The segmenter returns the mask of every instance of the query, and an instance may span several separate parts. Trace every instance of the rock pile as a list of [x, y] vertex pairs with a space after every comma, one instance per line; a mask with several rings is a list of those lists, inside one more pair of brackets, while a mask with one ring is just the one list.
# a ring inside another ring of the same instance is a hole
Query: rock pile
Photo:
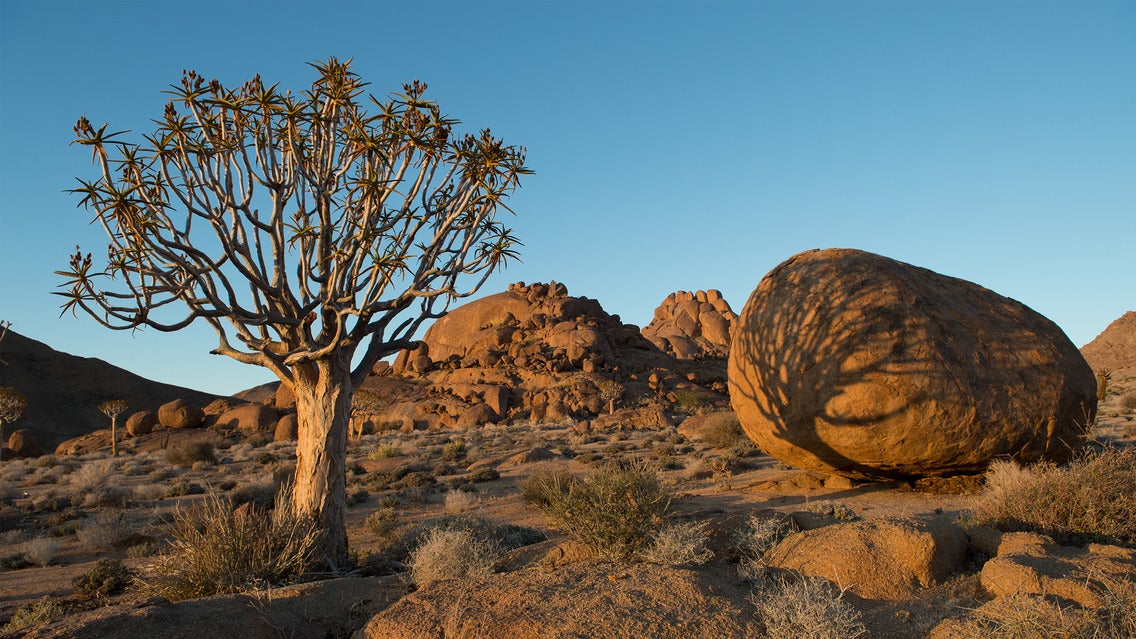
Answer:
[[698, 357], [727, 357], [730, 345], [730, 331], [737, 317], [718, 290], [689, 292], [683, 291], [672, 293], [655, 310], [653, 320], [641, 333], [661, 350], [680, 359], [692, 359]]
[[832, 249], [798, 253], [766, 275], [745, 305], [734, 332], [729, 361], [730, 400], [747, 434], [769, 454], [800, 468], [860, 478], [940, 476], [981, 472], [996, 457], [1007, 456], [1026, 463], [1042, 459], [1066, 461], [1081, 447], [1086, 426], [1092, 423], [1097, 404], [1095, 374], [1058, 326], [1022, 304], [969, 282], [858, 250]]
[[[623, 323], [618, 316], [607, 314], [597, 300], [570, 296], [563, 283], [515, 283], [503, 292], [461, 306], [433, 323], [416, 349], [400, 353], [387, 377], [384, 409], [372, 417], [376, 424], [402, 428], [461, 427], [512, 420], [552, 421], [572, 419], [589, 421], [607, 413], [619, 413], [599, 419], [600, 426], [653, 427], [670, 422], [660, 414], [682, 397], [697, 395], [709, 404], [724, 403], [725, 377], [722, 363], [682, 362], [656, 348], [635, 326]], [[392, 400], [389, 396], [398, 379], [429, 382], [419, 397], [399, 389], [403, 397]]]

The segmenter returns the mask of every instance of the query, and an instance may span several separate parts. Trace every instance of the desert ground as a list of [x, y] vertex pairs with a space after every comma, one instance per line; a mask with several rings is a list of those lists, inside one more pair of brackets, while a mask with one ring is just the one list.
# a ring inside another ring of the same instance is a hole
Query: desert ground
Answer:
[[[835, 521], [938, 518], [966, 526], [983, 492], [982, 477], [910, 482], [856, 483], [793, 469], [762, 453], [744, 438], [708, 441], [682, 435], [677, 428], [588, 433], [569, 422], [476, 427], [461, 431], [384, 432], [366, 435], [350, 446], [348, 481], [350, 546], [358, 558], [357, 575], [390, 575], [405, 582], [407, 555], [399, 540], [422, 524], [442, 517], [472, 515], [490, 522], [525, 527], [544, 554], [567, 539], [522, 493], [527, 477], [557, 470], [583, 476], [609, 461], [637, 459], [657, 470], [660, 483], [676, 493], [672, 517], [710, 522], [709, 534], [723, 536], [752, 514], [801, 513]], [[107, 597], [77, 596], [74, 580], [91, 572], [99, 559], [113, 558], [140, 572], [164, 549], [174, 513], [214, 496], [269, 504], [276, 485], [294, 463], [294, 443], [268, 441], [267, 436], [160, 430], [148, 435], [124, 440], [117, 458], [106, 452], [5, 461], [0, 469], [4, 505], [0, 511], [0, 613], [5, 618], [36, 602], [57, 601], [66, 612], [60, 626], [92, 609], [119, 610], [146, 605], [146, 597], [133, 589]], [[871, 637], [924, 638], [945, 618], [962, 616], [991, 599], [978, 582], [981, 563], [972, 550], [965, 569], [906, 598], [882, 600], [847, 596]], [[1136, 389], [1136, 370], [1114, 371], [1108, 396], [1101, 405], [1092, 437], [1101, 445], [1126, 448], [1136, 442], [1136, 411], [1123, 405]], [[744, 583], [737, 559], [724, 546], [696, 570], [728, 588]], [[177, 459], [169, 450], [188, 451], [190, 442], [213, 441], [214, 459]], [[345, 637], [367, 620], [357, 620], [333, 630]], [[30, 636], [69, 636], [64, 632]]]

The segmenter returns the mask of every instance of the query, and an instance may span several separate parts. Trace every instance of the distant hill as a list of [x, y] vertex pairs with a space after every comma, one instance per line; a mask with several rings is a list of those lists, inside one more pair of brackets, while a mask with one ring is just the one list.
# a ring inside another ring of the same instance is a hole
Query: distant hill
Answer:
[[36, 433], [44, 451], [52, 451], [59, 442], [99, 429], [109, 427], [109, 419], [97, 410], [98, 404], [110, 399], [124, 399], [130, 404], [125, 416], [140, 410], [156, 410], [162, 403], [181, 398], [202, 407], [219, 396], [149, 380], [96, 358], [84, 358], [57, 351], [47, 345], [9, 330], [0, 347], [0, 356], [8, 365], [0, 365], [0, 385], [13, 387], [28, 398], [28, 405], [23, 418], [11, 426], [5, 425], [5, 434], [16, 428], [27, 428]]
[[1094, 369], [1116, 369], [1136, 367], [1136, 312], [1128, 311], [1108, 326], [1100, 335], [1080, 349], [1083, 356]]

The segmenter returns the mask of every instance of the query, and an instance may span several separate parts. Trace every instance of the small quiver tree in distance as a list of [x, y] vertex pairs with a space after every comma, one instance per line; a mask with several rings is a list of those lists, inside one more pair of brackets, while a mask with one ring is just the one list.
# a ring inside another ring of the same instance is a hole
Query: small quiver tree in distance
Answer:
[[98, 406], [99, 411], [111, 419], [111, 434], [112, 456], [117, 456], [117, 445], [116, 428], [117, 416], [123, 412], [129, 407], [125, 400], [117, 399], [119, 400], [111, 400], [104, 402]]
[[506, 145], [487, 129], [476, 135], [452, 133], [456, 122], [425, 97], [426, 85], [415, 80], [384, 101], [363, 94], [365, 85], [346, 63], [333, 58], [312, 64], [317, 77], [300, 96], [263, 83], [259, 76], [234, 89], [186, 70], [154, 131], [135, 142], [79, 119], [75, 143], [90, 147], [100, 174], [73, 190], [109, 237], [106, 267], [97, 267], [77, 248], [63, 277], [64, 312], [82, 310], [107, 328], [176, 331], [199, 319], [213, 326], [220, 343], [212, 352], [270, 369], [296, 395], [299, 436], [293, 501], [297, 511], [318, 518], [325, 532], [323, 550], [330, 569], [346, 565], [348, 554], [344, 518], [346, 441], [353, 391], [380, 359], [416, 344], [413, 336], [425, 320], [442, 316], [453, 301], [474, 294], [514, 253], [519, 242], [496, 216], [528, 170], [523, 148]]
[[27, 406], [27, 400], [25, 396], [11, 387], [0, 387], [0, 462], [3, 458], [3, 447], [7, 441], [4, 438], [4, 426], [12, 423], [19, 419], [23, 414]]
[[603, 380], [599, 385], [600, 397], [601, 401], [607, 404], [609, 414], [613, 414], [615, 403], [622, 395], [625, 389], [623, 385], [615, 380]]

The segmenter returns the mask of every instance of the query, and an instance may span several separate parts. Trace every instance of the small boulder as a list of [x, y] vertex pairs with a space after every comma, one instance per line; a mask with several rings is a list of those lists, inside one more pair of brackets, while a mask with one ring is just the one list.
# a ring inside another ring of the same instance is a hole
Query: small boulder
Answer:
[[143, 410], [135, 412], [128, 417], [125, 423], [125, 428], [128, 435], [132, 437], [144, 436], [150, 434], [158, 424], [158, 416], [152, 411]]
[[961, 527], [942, 520], [922, 522], [900, 519], [875, 519], [868, 521], [835, 524], [790, 535], [772, 550], [769, 563], [772, 567], [795, 570], [807, 575], [825, 578], [865, 599], [901, 600], [912, 597], [918, 589], [930, 587], [940, 583], [962, 568], [967, 548], [967, 538]]
[[203, 410], [182, 399], [177, 399], [162, 405], [158, 412], [158, 419], [162, 426], [169, 429], [194, 428], [199, 426], [203, 423], [205, 415]]
[[486, 404], [480, 403], [472, 406], [465, 411], [458, 419], [457, 424], [458, 428], [464, 429], [489, 423], [497, 419], [497, 414]]
[[994, 458], [1009, 457], [1025, 463], [1046, 459], [1063, 463], [1080, 449], [1097, 408], [1096, 382], [1092, 369], [1059, 327], [1027, 306], [969, 282], [862, 251], [831, 248], [797, 254], [768, 273], [751, 296], [733, 330], [728, 369], [731, 402], [747, 434], [767, 453], [795, 467], [857, 478], [904, 478], [969, 474], [983, 471]]

